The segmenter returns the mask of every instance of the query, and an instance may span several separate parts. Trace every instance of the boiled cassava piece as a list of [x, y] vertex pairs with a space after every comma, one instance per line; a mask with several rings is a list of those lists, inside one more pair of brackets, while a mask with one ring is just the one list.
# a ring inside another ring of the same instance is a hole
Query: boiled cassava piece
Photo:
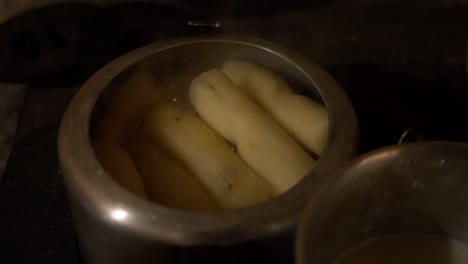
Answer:
[[282, 127], [308, 150], [319, 156], [322, 152], [326, 143], [328, 134], [328, 115], [326, 109], [321, 105], [307, 97], [294, 93], [287, 83], [270, 71], [260, 66], [247, 62], [236, 60], [232, 60], [226, 62], [221, 70], [251, 98], [279, 122]]
[[183, 162], [206, 188], [222, 209], [233, 209], [253, 205], [272, 197], [273, 193], [272, 187], [245, 164], [232, 150], [228, 143], [206, 124], [201, 118], [190, 112], [169, 104], [158, 104], [151, 112], [145, 121], [144, 132], [152, 136], [153, 140], [166, 148], [176, 157]]
[[298, 143], [279, 126], [277, 122], [247, 96], [220, 70], [216, 69], [203, 73], [193, 80], [189, 92], [192, 103], [203, 119], [227, 140], [236, 146], [240, 157], [255, 171], [272, 185], [276, 193], [282, 193], [294, 185], [311, 170], [315, 161]]

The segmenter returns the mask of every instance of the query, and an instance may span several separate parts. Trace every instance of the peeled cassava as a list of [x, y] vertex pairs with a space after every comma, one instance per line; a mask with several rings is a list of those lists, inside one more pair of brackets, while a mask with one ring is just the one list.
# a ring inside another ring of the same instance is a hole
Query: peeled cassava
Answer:
[[159, 104], [153, 109], [145, 121], [144, 132], [156, 142], [164, 147], [184, 164], [206, 188], [213, 198], [222, 209], [230, 209], [250, 206], [270, 198], [273, 194], [272, 187], [245, 164], [232, 150], [228, 143], [207, 125], [202, 119], [190, 112], [169, 104]]
[[286, 191], [310, 171], [316, 161], [280, 127], [268, 113], [263, 110], [238, 88], [222, 71], [215, 69], [202, 74], [193, 80], [189, 92], [192, 103], [202, 118], [228, 141], [235, 145], [240, 156], [249, 166], [272, 185], [276, 193], [280, 193]]
[[222, 70], [231, 80], [251, 98], [271, 115], [291, 135], [306, 148], [317, 155], [321, 154], [326, 143], [328, 134], [328, 114], [324, 107], [316, 102], [307, 97], [294, 93], [287, 83], [270, 71], [260, 66], [247, 62], [236, 60], [232, 60], [225, 63]]

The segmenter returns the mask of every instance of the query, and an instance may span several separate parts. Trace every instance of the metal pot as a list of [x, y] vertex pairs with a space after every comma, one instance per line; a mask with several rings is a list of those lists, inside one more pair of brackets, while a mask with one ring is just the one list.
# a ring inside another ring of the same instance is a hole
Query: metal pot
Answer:
[[444, 236], [468, 244], [468, 205], [466, 201], [468, 190], [468, 144], [449, 142], [419, 142], [393, 146], [375, 151], [359, 157], [341, 171], [327, 193], [309, 202], [303, 215], [296, 239], [296, 264], [330, 264], [347, 249], [357, 246], [370, 239], [382, 235], [407, 234], [418, 234]]
[[[115, 60], [100, 70], [83, 85], [70, 104], [62, 120], [59, 138], [59, 158], [65, 181], [82, 252], [86, 261], [90, 263], [143, 263], [154, 262], [154, 258], [162, 259], [167, 247], [176, 246], [211, 245], [226, 245], [273, 236], [292, 231], [308, 197], [316, 195], [330, 182], [333, 170], [341, 166], [352, 157], [357, 143], [357, 124], [354, 112], [347, 98], [339, 86], [324, 70], [300, 56], [267, 41], [230, 37], [212, 38], [177, 39], [156, 43], [131, 52]], [[97, 161], [90, 143], [90, 128], [97, 115], [101, 94], [120, 86], [137, 67], [156, 67], [157, 79], [170, 86], [170, 80], [177, 80], [177, 87], [188, 87], [189, 81], [202, 71], [220, 66], [223, 61], [231, 58], [246, 59], [272, 68], [307, 94], [324, 103], [329, 113], [329, 136], [325, 150], [313, 170], [291, 189], [278, 197], [252, 207], [229, 211], [199, 213], [167, 208], [134, 195], [114, 182]]]

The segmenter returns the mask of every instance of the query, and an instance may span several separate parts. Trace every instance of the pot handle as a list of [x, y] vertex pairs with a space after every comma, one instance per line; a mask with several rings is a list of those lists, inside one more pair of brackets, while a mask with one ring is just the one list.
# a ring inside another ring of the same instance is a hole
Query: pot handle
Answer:
[[410, 127], [403, 131], [403, 132], [399, 138], [398, 143], [399, 144], [407, 143], [411, 142], [415, 142], [424, 141], [423, 128], [420, 126], [412, 126], [414, 127]]
[[221, 23], [220, 21], [212, 20], [190, 20], [186, 23], [191, 27], [195, 27], [214, 28], [219, 28], [221, 27]]

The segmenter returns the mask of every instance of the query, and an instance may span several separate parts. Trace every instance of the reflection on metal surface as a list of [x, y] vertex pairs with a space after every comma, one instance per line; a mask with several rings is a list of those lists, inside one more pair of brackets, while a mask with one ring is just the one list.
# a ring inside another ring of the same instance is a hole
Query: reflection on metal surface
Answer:
[[116, 220], [118, 221], [122, 221], [126, 219], [128, 215], [128, 212], [122, 209], [116, 209], [111, 212], [111, 217]]
[[376, 162], [381, 161], [381, 162], [386, 160], [391, 159], [396, 156], [399, 155], [400, 151], [397, 149], [389, 149], [385, 151], [382, 151], [359, 161], [357, 165], [357, 166], [361, 167], [365, 167], [369, 165], [369, 164], [373, 164]]

